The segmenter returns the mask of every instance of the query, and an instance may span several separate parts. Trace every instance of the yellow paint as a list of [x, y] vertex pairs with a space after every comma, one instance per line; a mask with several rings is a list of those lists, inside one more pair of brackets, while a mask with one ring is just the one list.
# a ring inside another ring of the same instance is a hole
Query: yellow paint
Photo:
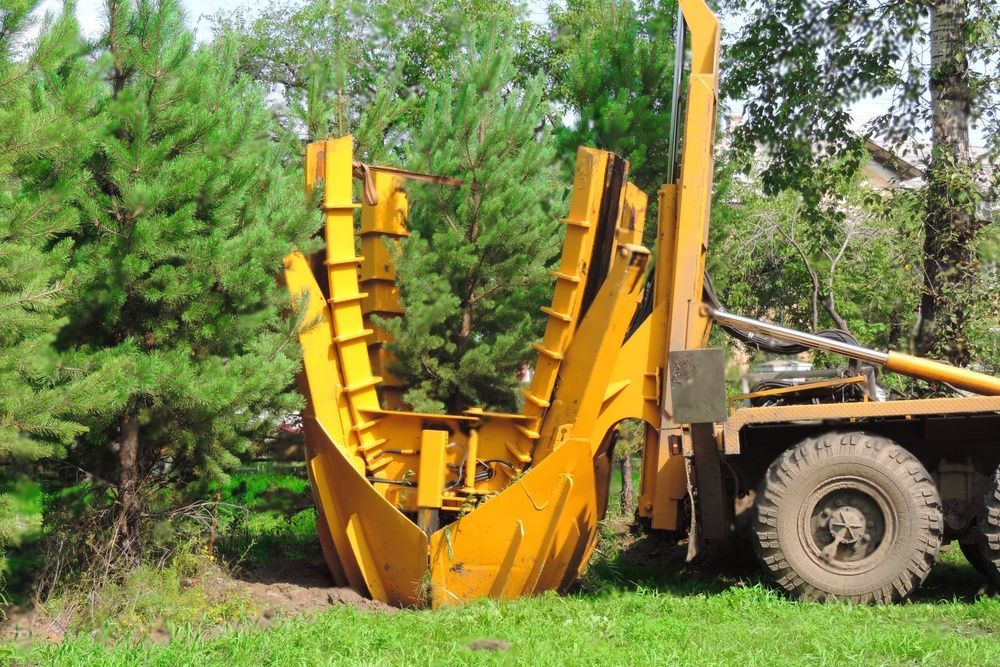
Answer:
[[540, 441], [533, 454], [536, 462], [558, 448], [566, 438], [587, 438], [596, 448], [601, 440], [591, 440], [594, 423], [598, 420], [612, 371], [621, 351], [621, 344], [631, 317], [640, 298], [648, 251], [640, 246], [621, 246], [618, 257], [602, 287], [596, 296], [567, 351], [565, 361], [559, 373], [559, 388], [554, 396], [552, 405], [542, 421]]
[[[316, 501], [321, 508], [342, 568], [352, 587], [361, 591], [369, 590], [372, 595], [384, 590], [382, 601], [399, 606], [411, 606], [423, 603], [423, 584], [427, 569], [427, 536], [384, 497], [347, 461], [341, 444], [333, 440], [320, 423], [307, 418], [304, 423], [307, 442], [309, 463]], [[357, 552], [357, 533], [353, 543], [348, 530], [348, 523], [355, 514], [363, 527], [366, 553]], [[371, 591], [367, 580], [374, 576], [373, 571], [378, 573], [377, 591]], [[358, 558], [369, 558], [367, 564]]]
[[445, 452], [448, 442], [448, 435], [447, 431], [425, 430], [421, 434], [421, 442], [419, 460], [417, 503], [418, 508], [426, 509], [431, 508], [437, 509], [442, 507], [442, 494], [445, 482]]
[[557, 269], [550, 273], [556, 278], [551, 305], [542, 310], [549, 316], [542, 342], [533, 345], [538, 355], [530, 388], [522, 390], [525, 400], [524, 412], [529, 419], [519, 431], [519, 436], [511, 442], [510, 449], [518, 456], [526, 456], [537, 438], [542, 416], [551, 403], [551, 397], [565, 353], [576, 332], [588, 266], [593, 248], [609, 153], [582, 147], [578, 150], [573, 189], [568, 215], [563, 221], [567, 225], [561, 258]]
[[893, 351], [888, 353], [888, 360], [884, 368], [889, 371], [927, 380], [947, 383], [959, 388], [983, 395], [1000, 395], [1000, 378], [955, 367], [945, 363], [921, 358]]
[[511, 598], [535, 593], [550, 588], [563, 589], [575, 578], [596, 528], [597, 518], [595, 488], [589, 442], [570, 441], [517, 481], [473, 511], [431, 536], [431, 596], [434, 607], [486, 596]]
[[346, 531], [351, 550], [354, 554], [371, 597], [378, 600], [388, 600], [388, 595], [384, 586], [374, 558], [368, 546], [368, 542], [361, 524], [361, 519], [358, 514], [352, 514], [346, 526]]
[[[581, 314], [611, 154], [593, 149], [579, 149], [561, 259], [552, 273], [555, 284], [532, 381], [526, 389], [523, 415], [471, 410], [459, 416], [407, 412], [401, 402], [402, 383], [389, 375], [388, 333], [377, 328], [373, 316], [402, 316], [393, 259], [394, 247], [407, 235], [404, 175], [373, 172], [378, 204], [360, 206], [353, 201], [351, 136], [315, 142], [306, 147], [306, 191], [323, 182], [322, 212], [326, 246], [320, 261], [294, 253], [285, 260], [285, 276], [293, 306], [300, 313], [303, 368], [300, 385], [309, 402], [304, 418], [310, 478], [318, 508], [321, 545], [334, 577], [376, 598], [399, 606], [453, 604], [483, 596], [507, 598], [567, 587], [584, 567], [596, 543], [599, 489], [608, 481], [595, 479], [595, 454], [611, 428], [624, 418], [639, 418], [648, 423], [641, 493], [654, 524], [674, 527], [685, 481], [683, 460], [664, 446], [664, 438], [684, 428], [672, 423], [663, 406], [670, 404], [663, 377], [669, 350], [703, 346], [710, 323], [698, 312], [710, 200], [719, 25], [700, 0], [681, 0], [691, 30], [693, 47], [681, 181], [660, 189], [653, 313], [622, 343], [643, 291], [649, 251], [641, 246], [647, 200], [632, 183], [622, 189], [610, 270], [583, 318]], [[419, 514], [428, 530], [438, 517], [444, 527], [427, 536], [412, 519]], [[315, 279], [320, 266], [325, 266], [326, 280]]]
[[378, 200], [373, 206], [363, 201], [361, 209], [361, 221], [358, 233], [362, 258], [359, 274], [360, 291], [364, 296], [361, 302], [364, 326], [374, 332], [368, 340], [368, 351], [372, 375], [383, 378], [379, 388], [383, 405], [395, 409], [403, 407], [404, 383], [390, 371], [393, 357], [386, 345], [393, 340], [389, 332], [377, 324], [373, 316], [386, 319], [402, 316], [403, 311], [396, 279], [394, 253], [398, 251], [402, 239], [409, 235], [406, 225], [409, 207], [403, 181], [400, 177], [374, 170], [371, 174]]

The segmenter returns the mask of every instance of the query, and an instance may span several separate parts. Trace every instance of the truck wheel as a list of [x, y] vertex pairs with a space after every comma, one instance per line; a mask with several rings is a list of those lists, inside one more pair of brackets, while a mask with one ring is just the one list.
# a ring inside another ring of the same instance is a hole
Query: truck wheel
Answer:
[[812, 600], [846, 600], [858, 603], [889, 603], [903, 599], [923, 582], [936, 560], [943, 535], [942, 505], [936, 487], [923, 465], [906, 450], [887, 438], [854, 431], [850, 433], [829, 433], [804, 440], [778, 457], [768, 470], [757, 493], [754, 522], [754, 540], [758, 556], [775, 582], [795, 597]]
[[984, 553], [985, 541], [983, 534], [976, 529], [973, 541], [964, 542], [960, 541], [959, 546], [962, 553], [970, 565], [979, 573], [992, 580], [993, 576], [990, 572], [991, 566]]
[[994, 586], [1000, 587], [1000, 467], [994, 474], [993, 483], [988, 487], [983, 499], [978, 520], [978, 524], [981, 530], [977, 544], [981, 559], [978, 566], [967, 556], [970, 562], [991, 581]]

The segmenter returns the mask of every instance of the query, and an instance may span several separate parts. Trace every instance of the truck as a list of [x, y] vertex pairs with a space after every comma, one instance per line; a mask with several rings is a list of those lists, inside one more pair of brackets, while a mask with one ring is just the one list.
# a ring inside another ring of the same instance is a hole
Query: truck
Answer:
[[[736, 506], [752, 500], [748, 532], [764, 572], [794, 598], [886, 604], [904, 599], [924, 581], [945, 542], [957, 539], [972, 564], [994, 582], [1000, 582], [1000, 378], [901, 353], [863, 348], [845, 332], [806, 333], [726, 312], [705, 276], [712, 189], [720, 36], [720, 23], [703, 0], [680, 0], [669, 165], [658, 199], [653, 250], [642, 245], [648, 199], [629, 179], [629, 163], [614, 153], [583, 147], [578, 150], [561, 254], [551, 273], [554, 285], [536, 361], [519, 413], [502, 413], [471, 405], [459, 415], [411, 412], [403, 401], [404, 384], [392, 373], [391, 336], [380, 323], [404, 315], [395, 279], [394, 250], [407, 235], [407, 181], [440, 178], [356, 162], [350, 136], [313, 142], [306, 149], [306, 190], [320, 186], [325, 249], [310, 257], [296, 252], [285, 259], [284, 278], [300, 327], [303, 366], [298, 383], [307, 400], [303, 421], [309, 477], [317, 507], [317, 530], [326, 562], [336, 582], [393, 605], [439, 607], [483, 597], [503, 599], [569, 587], [588, 564], [607, 505], [616, 427], [629, 418], [644, 423], [638, 517], [647, 530], [688, 534], [691, 556], [704, 544], [729, 538], [736, 529]], [[817, 349], [852, 360], [847, 370], [804, 377], [799, 370], [738, 396], [726, 396], [725, 351], [707, 346], [714, 327], [767, 352], [789, 355]], [[875, 372], [896, 373], [954, 388], [955, 397], [882, 401]], [[362, 202], [354, 202], [354, 180], [362, 180]]]

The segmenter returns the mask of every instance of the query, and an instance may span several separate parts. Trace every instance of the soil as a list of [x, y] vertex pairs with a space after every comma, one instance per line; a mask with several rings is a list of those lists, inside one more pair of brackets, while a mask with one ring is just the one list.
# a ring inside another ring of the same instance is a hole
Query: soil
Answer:
[[[264, 629], [279, 619], [318, 612], [334, 607], [347, 605], [368, 612], [392, 613], [398, 610], [383, 603], [365, 598], [352, 589], [336, 586], [324, 564], [292, 559], [284, 559], [246, 569], [229, 576], [219, 568], [207, 575], [207, 579], [197, 582], [219, 597], [231, 595], [245, 595], [257, 610], [255, 625]], [[11, 639], [20, 642], [33, 640], [60, 641], [67, 632], [72, 619], [68, 616], [54, 618], [33, 607], [28, 609], [8, 608], [0, 629], [0, 641]], [[170, 640], [165, 620], [148, 631], [148, 639], [159, 644]], [[223, 631], [223, 627], [207, 629], [212, 634]]]
[[397, 609], [384, 603], [365, 598], [352, 589], [335, 585], [325, 565], [290, 559], [257, 566], [237, 574], [236, 579], [266, 613], [269, 609], [284, 615], [293, 615], [321, 611], [331, 606], [348, 605], [362, 610], [392, 612]]

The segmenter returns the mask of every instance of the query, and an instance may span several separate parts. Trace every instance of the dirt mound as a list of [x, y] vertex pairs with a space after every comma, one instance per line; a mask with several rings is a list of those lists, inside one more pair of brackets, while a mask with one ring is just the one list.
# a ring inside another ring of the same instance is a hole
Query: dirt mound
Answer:
[[5, 611], [5, 616], [3, 622], [0, 626], [0, 640], [12, 640], [18, 642], [22, 642], [34, 639], [39, 639], [52, 642], [60, 642], [67, 631], [69, 619], [66, 615], [52, 616], [40, 614], [36, 609], [21, 610], [12, 608]]
[[[348, 605], [364, 611], [393, 612], [397, 610], [385, 604], [365, 598], [352, 589], [336, 586], [325, 565], [296, 559], [285, 559], [244, 569], [232, 575], [214, 566], [203, 571], [197, 579], [189, 581], [184, 585], [202, 587], [211, 600], [219, 601], [236, 597], [248, 599], [255, 612], [256, 626], [265, 628], [277, 619], [318, 612], [337, 606]], [[68, 612], [53, 617], [44, 606], [22, 609], [10, 607], [4, 610], [6, 615], [0, 626], [0, 640], [13, 640], [19, 642], [41, 640], [59, 642], [72, 627], [79, 627], [79, 618]], [[152, 628], [146, 633], [149, 640], [159, 643], [169, 641], [168, 618], [152, 619]], [[204, 628], [210, 634], [225, 630], [229, 625], [223, 624], [216, 627]]]
[[263, 614], [279, 612], [285, 615], [292, 615], [320, 611], [331, 606], [348, 605], [364, 610], [393, 612], [397, 609], [383, 603], [365, 598], [351, 588], [336, 587], [325, 565], [290, 559], [250, 568], [236, 575], [236, 579], [260, 606]]

